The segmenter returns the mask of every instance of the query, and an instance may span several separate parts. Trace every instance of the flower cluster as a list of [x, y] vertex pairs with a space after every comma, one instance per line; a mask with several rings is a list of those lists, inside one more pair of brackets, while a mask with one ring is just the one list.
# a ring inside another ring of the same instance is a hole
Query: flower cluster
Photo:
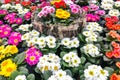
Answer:
[[106, 10], [109, 10], [113, 8], [114, 2], [113, 0], [102, 0], [101, 5], [102, 8]]
[[110, 16], [112, 17], [107, 17], [105, 18], [106, 24], [105, 24], [108, 29], [116, 30], [120, 30], [120, 24], [116, 24], [119, 20], [119, 18], [115, 16]]
[[39, 50], [34, 47], [29, 48], [26, 52], [26, 58], [25, 58], [27, 63], [32, 66], [32, 65], [36, 65], [38, 63], [39, 59], [42, 55], [42, 54]]
[[3, 60], [5, 61], [1, 62], [0, 66], [1, 64], [0, 69], [0, 75], [7, 77], [9, 77], [13, 71], [15, 71], [17, 69], [17, 65], [10, 59], [6, 59], [8, 60]]
[[17, 10], [18, 14], [21, 15], [25, 14], [26, 13], [30, 10], [26, 8], [22, 8], [24, 7], [20, 4], [13, 5], [9, 4], [4, 4], [0, 7], [7, 10], [9, 9], [13, 9]]
[[8, 13], [7, 10], [0, 10], [0, 15], [6, 15]]
[[88, 67], [88, 68], [84, 70], [84, 72], [85, 80], [107, 80], [109, 75], [108, 71], [101, 68], [103, 67], [95, 65], [91, 65], [89, 66]]
[[111, 16], [120, 16], [120, 14], [119, 10], [115, 9], [111, 9], [108, 14]]
[[94, 22], [89, 22], [87, 26], [83, 29], [86, 29], [83, 31], [83, 35], [87, 38], [85, 39], [88, 43], [89, 42], [97, 41], [97, 39], [99, 35], [98, 31], [99, 32], [101, 32], [103, 29], [98, 23]]
[[82, 47], [81, 50], [82, 51], [87, 55], [89, 54], [90, 56], [95, 57], [100, 56], [101, 55], [99, 51], [99, 48], [94, 45], [90, 43], [91, 44], [88, 44]]
[[63, 60], [67, 63], [69, 63], [67, 64], [71, 67], [78, 67], [81, 62], [81, 61], [76, 52], [69, 52], [69, 53], [64, 55], [63, 58]]
[[109, 58], [113, 58], [112, 57], [116, 58], [120, 58], [120, 44], [115, 42], [112, 42], [113, 50], [112, 51], [106, 52], [106, 56]]
[[98, 6], [95, 4], [91, 4], [88, 6], [84, 6], [83, 9], [88, 12], [89, 12], [86, 16], [87, 21], [90, 22], [95, 22], [100, 20], [100, 17], [105, 15], [105, 11], [100, 9], [99, 6]]
[[17, 45], [22, 41], [21, 38], [22, 35], [18, 32], [12, 32], [10, 36], [9, 37], [8, 44]]
[[17, 80], [27, 80], [25, 75], [19, 75], [14, 79]]
[[111, 36], [113, 38], [118, 40], [119, 42], [120, 40], [120, 34], [118, 33], [117, 32], [117, 31], [112, 30], [108, 33], [110, 37]]
[[18, 30], [25, 31], [29, 31], [29, 29], [31, 26], [31, 24], [23, 24], [19, 26]]
[[71, 41], [70, 38], [63, 38], [61, 41], [61, 45], [65, 46], [65, 48], [75, 48], [79, 47], [79, 43], [80, 43], [78, 39], [79, 38], [73, 38]]
[[80, 11], [80, 6], [75, 4], [72, 4], [70, 5], [71, 11], [74, 15], [75, 14], [79, 13], [81, 10]]
[[[60, 20], [61, 20], [61, 23], [67, 24], [68, 22], [72, 22], [71, 19], [72, 18], [76, 18], [74, 19], [78, 18], [78, 17], [81, 12], [82, 11], [80, 6], [76, 4], [75, 4], [70, 0], [56, 0], [58, 1], [50, 0], [52, 1], [48, 1], [48, 3], [50, 5], [45, 5], [46, 2], [47, 4], [47, 0], [45, 3], [44, 0], [41, 4], [42, 4], [42, 10], [38, 13], [38, 17], [41, 19], [45, 19], [46, 22], [50, 22], [48, 21], [52, 19], [51, 18], [53, 19], [51, 23], [58, 23], [55, 21]], [[43, 4], [44, 1], [44, 5]]]
[[73, 80], [73, 78], [71, 76], [67, 75], [67, 73], [66, 72], [62, 70], [57, 70], [59, 71], [54, 72], [52, 76], [47, 79], [50, 80]]
[[45, 17], [50, 14], [54, 13], [55, 9], [55, 8], [50, 6], [47, 6], [43, 7], [41, 11], [38, 13], [38, 17], [41, 17], [39, 18], [44, 17]]
[[55, 54], [51, 53], [47, 54], [49, 55], [45, 55], [40, 58], [38, 63], [37, 66], [43, 74], [45, 72], [43, 71], [48, 71], [48, 70], [52, 71], [56, 71], [60, 69], [61, 68], [60, 61], [62, 59], [58, 58], [60, 57]]
[[21, 20], [23, 19], [19, 17], [15, 17], [17, 16], [17, 13], [10, 13], [8, 14], [4, 17], [5, 18], [3, 19], [8, 21], [8, 23], [13, 24], [20, 24], [24, 21]]
[[6, 57], [8, 57], [12, 55], [13, 54], [19, 53], [18, 52], [18, 48], [14, 45], [7, 45], [6, 47], [4, 46], [0, 46], [0, 60]]

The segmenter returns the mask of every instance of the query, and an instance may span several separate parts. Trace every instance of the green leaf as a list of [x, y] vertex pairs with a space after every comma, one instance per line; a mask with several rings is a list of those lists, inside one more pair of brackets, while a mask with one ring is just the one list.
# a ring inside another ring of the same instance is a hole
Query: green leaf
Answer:
[[9, 79], [10, 80], [15, 80], [15, 78], [19, 75], [21, 74], [17, 71], [13, 71], [10, 76]]
[[0, 76], [0, 80], [8, 80], [2, 76]]
[[45, 71], [43, 75], [44, 76], [44, 80], [48, 80], [48, 79], [52, 74], [52, 72], [50, 71]]
[[78, 37], [80, 41], [85, 42], [85, 37], [81, 34], [79, 34]]
[[107, 67], [103, 68], [109, 72], [109, 76], [110, 75], [114, 72], [114, 69], [109, 67]]
[[14, 58], [14, 60], [18, 65], [22, 63], [25, 59], [25, 53], [24, 52], [19, 54]]
[[24, 67], [19, 67], [19, 69], [17, 70], [19, 70], [21, 74], [27, 75], [28, 73], [28, 69]]
[[81, 57], [81, 63], [84, 64], [86, 60], [86, 58], [85, 57]]
[[35, 67], [35, 71], [36, 73], [40, 73], [41, 74], [40, 70], [38, 69], [40, 68]]
[[71, 76], [72, 78], [72, 72], [71, 71], [67, 69], [68, 70], [65, 70], [67, 74]]
[[27, 76], [27, 80], [35, 80], [35, 75], [34, 74], [30, 74]]
[[60, 57], [63, 57], [66, 53], [67, 55], [67, 53], [63, 51], [63, 52], [60, 53]]
[[67, 62], [62, 61], [63, 66], [68, 67], [70, 66], [66, 63]]
[[85, 67], [85, 69], [88, 68], [89, 65], [90, 67], [91, 63], [87, 62], [85, 65], [84, 69]]

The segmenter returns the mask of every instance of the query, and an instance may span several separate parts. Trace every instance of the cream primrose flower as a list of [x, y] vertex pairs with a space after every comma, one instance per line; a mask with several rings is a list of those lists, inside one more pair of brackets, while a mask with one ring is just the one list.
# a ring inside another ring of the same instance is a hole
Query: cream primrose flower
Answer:
[[90, 65], [89, 67], [88, 65], [88, 69], [85, 69], [84, 72], [85, 80], [91, 80], [89, 79], [94, 80], [107, 80], [109, 73], [108, 75], [108, 71], [104, 70], [103, 70], [101, 66], [94, 65]]
[[101, 5], [102, 8], [106, 10], [108, 10], [113, 9], [114, 1], [112, 0], [102, 0]]
[[63, 38], [61, 42], [61, 45], [63, 45], [67, 47], [68, 45], [69, 47], [70, 42], [70, 38]]
[[81, 62], [80, 58], [78, 57], [76, 52], [69, 52], [69, 53], [64, 55], [63, 58], [64, 61], [68, 63], [70, 67], [78, 67]]
[[6, 10], [11, 8], [11, 4], [5, 4], [1, 6], [1, 8], [6, 9]]
[[57, 80], [62, 79], [64, 78], [65, 75], [66, 77], [66, 72], [62, 70], [58, 70], [56, 73], [55, 71], [56, 77], [59, 79]]
[[60, 62], [60, 58], [56, 55], [52, 53], [47, 54], [49, 55], [45, 55], [40, 58], [38, 63], [37, 66], [43, 74], [45, 70], [46, 71], [49, 70], [54, 72], [55, 71], [59, 70], [61, 67]]
[[14, 79], [17, 80], [27, 80], [25, 75], [19, 75]]
[[91, 31], [83, 31], [83, 33], [82, 34], [87, 37], [91, 35]]
[[85, 39], [87, 42], [94, 42], [92, 41], [96, 42], [97, 41], [97, 37], [93, 36], [90, 36]]
[[55, 75], [52, 75], [52, 76], [47, 79], [49, 80], [58, 80]]

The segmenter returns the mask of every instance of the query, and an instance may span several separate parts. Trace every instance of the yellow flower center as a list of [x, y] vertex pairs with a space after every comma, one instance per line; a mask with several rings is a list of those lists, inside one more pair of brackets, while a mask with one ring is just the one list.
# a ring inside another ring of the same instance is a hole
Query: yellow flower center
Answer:
[[104, 70], [100, 70], [101, 74], [105, 75], [103, 74], [105, 74]]
[[11, 67], [7, 68], [6, 72], [7, 71], [8, 72], [12, 72], [13, 70]]
[[45, 66], [44, 69], [46, 72], [48, 70], [48, 66]]
[[35, 56], [31, 56], [30, 59], [32, 61], [36, 60], [35, 59]]
[[18, 40], [16, 39], [13, 41], [16, 43], [18, 43]]
[[54, 66], [54, 70], [58, 70], [58, 66]]
[[95, 72], [91, 71], [88, 73], [93, 76], [95, 74], [93, 73]]
[[4, 33], [5, 35], [9, 33], [7, 32], [6, 30]]

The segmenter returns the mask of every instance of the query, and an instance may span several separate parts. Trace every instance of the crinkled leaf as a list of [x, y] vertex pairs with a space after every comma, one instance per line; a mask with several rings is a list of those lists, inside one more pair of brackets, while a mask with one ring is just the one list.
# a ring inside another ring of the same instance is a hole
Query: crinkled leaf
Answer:
[[19, 54], [14, 58], [14, 60], [18, 65], [22, 63], [25, 59], [25, 53], [24, 52]]
[[72, 72], [71, 71], [67, 69], [68, 70], [65, 70], [67, 74], [71, 76], [72, 78]]
[[52, 72], [50, 71], [46, 71], [43, 73], [44, 79], [44, 80], [48, 80], [48, 79], [52, 74]]
[[81, 57], [81, 63], [84, 64], [86, 60], [86, 58], [85, 57]]
[[19, 67], [20, 74], [21, 73], [27, 75], [28, 73], [28, 69], [24, 67]]
[[114, 69], [109, 67], [107, 67], [103, 68], [109, 72], [109, 76], [110, 75], [114, 72]]
[[27, 80], [35, 80], [35, 75], [34, 74], [30, 74], [27, 76]]
[[13, 71], [10, 76], [9, 79], [10, 80], [15, 80], [16, 76], [21, 74], [17, 71]]

